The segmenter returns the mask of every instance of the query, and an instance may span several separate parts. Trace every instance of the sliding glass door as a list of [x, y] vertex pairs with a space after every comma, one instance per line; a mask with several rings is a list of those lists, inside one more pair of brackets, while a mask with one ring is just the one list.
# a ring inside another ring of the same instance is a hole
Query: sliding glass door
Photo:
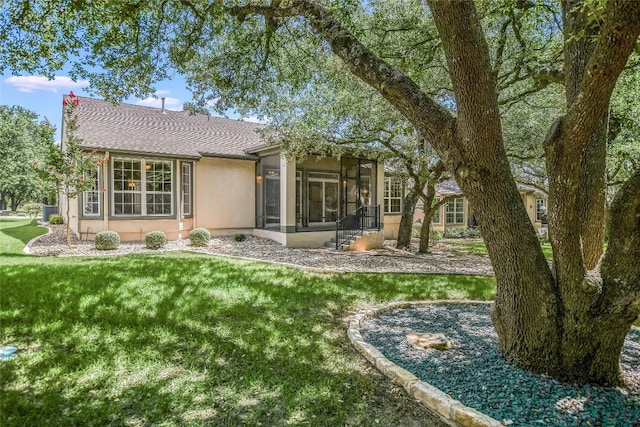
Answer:
[[326, 173], [310, 173], [308, 181], [309, 213], [309, 223], [316, 223], [334, 222], [338, 219], [339, 211], [339, 175]]

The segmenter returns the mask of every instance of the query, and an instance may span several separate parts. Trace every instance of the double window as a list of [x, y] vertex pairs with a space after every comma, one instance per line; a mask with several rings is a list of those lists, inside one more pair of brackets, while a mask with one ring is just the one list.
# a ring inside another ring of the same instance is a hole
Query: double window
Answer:
[[446, 204], [446, 209], [445, 220], [447, 224], [464, 224], [464, 197], [450, 199]]
[[384, 182], [384, 213], [391, 214], [398, 214], [402, 212], [402, 202], [404, 183], [403, 179], [399, 177], [385, 177]]
[[115, 216], [172, 216], [173, 198], [173, 165], [172, 161], [157, 160], [121, 159], [115, 158], [112, 163], [113, 196], [112, 213]]

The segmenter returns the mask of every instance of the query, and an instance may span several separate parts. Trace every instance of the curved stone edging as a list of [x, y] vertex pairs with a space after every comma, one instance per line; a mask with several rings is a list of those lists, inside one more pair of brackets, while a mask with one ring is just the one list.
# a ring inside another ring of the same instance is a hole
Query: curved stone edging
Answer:
[[32, 253], [30, 249], [34, 242], [38, 240], [41, 236], [52, 233], [52, 229], [50, 227], [39, 224], [38, 226], [47, 229], [47, 233], [35, 237], [28, 242], [22, 252], [28, 255], [32, 255]]
[[357, 350], [382, 373], [396, 383], [400, 385], [411, 395], [437, 414], [443, 421], [452, 426], [475, 427], [494, 427], [503, 426], [502, 423], [474, 409], [466, 406], [435, 387], [423, 381], [408, 371], [391, 362], [379, 351], [373, 346], [365, 341], [360, 332], [361, 322], [367, 318], [376, 316], [385, 312], [415, 306], [442, 304], [467, 304], [490, 303], [485, 301], [436, 300], [438, 301], [394, 302], [359, 311], [350, 322], [347, 333], [350, 340]]

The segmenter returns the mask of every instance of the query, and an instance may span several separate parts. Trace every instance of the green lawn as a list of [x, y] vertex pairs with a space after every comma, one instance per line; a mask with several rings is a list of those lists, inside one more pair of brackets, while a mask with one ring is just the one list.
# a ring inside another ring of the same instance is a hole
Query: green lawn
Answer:
[[268, 264], [181, 253], [91, 258], [43, 258], [20, 255], [22, 249], [12, 243], [12, 252], [4, 249], [8, 241], [29, 241], [28, 223], [9, 227], [3, 220], [0, 232], [0, 282], [0, 344], [18, 347], [18, 358], [0, 363], [0, 425], [323, 425], [419, 425], [424, 422], [422, 408], [376, 373], [351, 346], [347, 338], [345, 318], [360, 307], [385, 301], [445, 298], [493, 299], [496, 282], [490, 277], [393, 274], [352, 274], [320, 275]]
[[8, 219], [0, 217], [0, 256], [6, 254], [16, 254], [21, 253], [28, 242], [32, 239], [47, 232], [46, 228], [38, 226], [36, 219]]
[[[452, 250], [462, 252], [478, 255], [484, 256], [488, 256], [488, 253], [484, 241], [470, 241], [458, 240], [450, 241], [446, 240], [442, 240], [437, 243], [449, 246]], [[551, 246], [549, 243], [543, 243], [542, 246], [542, 250], [546, 258], [549, 260], [553, 259], [553, 256]]]

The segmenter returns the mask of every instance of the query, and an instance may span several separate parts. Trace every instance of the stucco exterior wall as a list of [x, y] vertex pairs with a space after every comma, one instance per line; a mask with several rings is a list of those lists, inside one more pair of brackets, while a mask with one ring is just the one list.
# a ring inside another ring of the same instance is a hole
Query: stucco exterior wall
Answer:
[[401, 220], [401, 215], [395, 214], [384, 214], [384, 238], [389, 240], [393, 240], [397, 239], [399, 230], [399, 224]]
[[137, 220], [133, 219], [104, 221], [102, 219], [90, 220], [82, 220], [79, 232], [81, 240], [94, 240], [96, 233], [107, 230], [114, 231], [120, 235], [121, 241], [127, 242], [134, 241], [143, 241], [147, 232], [154, 231], [160, 231], [164, 232], [168, 240], [188, 239], [189, 232], [194, 228], [192, 219], [188, 218], [181, 220], [177, 219]]
[[198, 228], [206, 228], [212, 231], [224, 229], [253, 229], [255, 225], [255, 165], [254, 161], [232, 159], [204, 158], [195, 164], [194, 185], [194, 226]]

